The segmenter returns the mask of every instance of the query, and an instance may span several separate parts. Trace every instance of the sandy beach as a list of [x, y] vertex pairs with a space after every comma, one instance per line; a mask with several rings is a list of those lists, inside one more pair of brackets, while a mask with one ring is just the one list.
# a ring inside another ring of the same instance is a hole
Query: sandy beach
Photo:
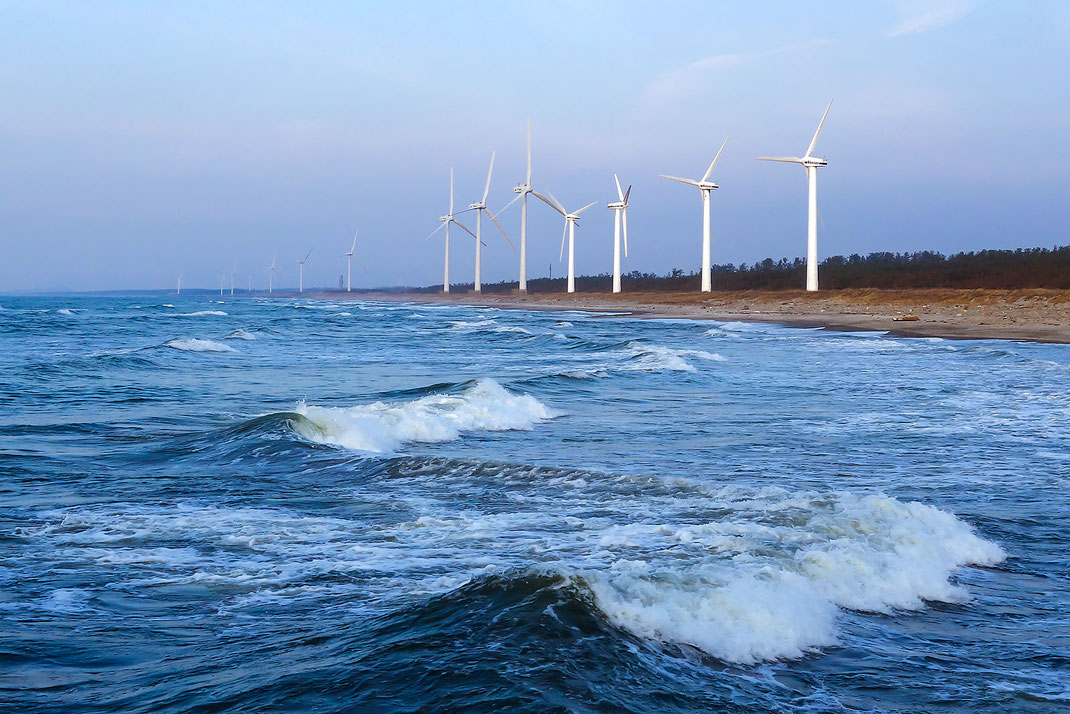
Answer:
[[819, 327], [838, 330], [866, 330], [885, 331], [905, 337], [938, 337], [952, 339], [1000, 339], [1070, 344], [1070, 291], [1037, 289], [1009, 290], [958, 290], [936, 289], [902, 290], [863, 290], [807, 292], [801, 291], [759, 291], [699, 293], [545, 293], [518, 295], [459, 293], [444, 294], [367, 292], [341, 293], [305, 293], [311, 297], [335, 299], [370, 299], [493, 306], [505, 309], [578, 309], [621, 313], [640, 318], [677, 318], [771, 322], [803, 327]]

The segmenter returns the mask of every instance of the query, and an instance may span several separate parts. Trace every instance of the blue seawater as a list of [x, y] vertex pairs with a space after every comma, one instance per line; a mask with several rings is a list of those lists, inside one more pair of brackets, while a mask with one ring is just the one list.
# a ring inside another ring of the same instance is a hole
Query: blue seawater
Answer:
[[797, 711], [1045, 711], [1070, 705], [1070, 348], [1062, 345], [904, 338], [763, 325], [380, 302], [239, 298], [0, 298], [0, 708], [9, 711]]

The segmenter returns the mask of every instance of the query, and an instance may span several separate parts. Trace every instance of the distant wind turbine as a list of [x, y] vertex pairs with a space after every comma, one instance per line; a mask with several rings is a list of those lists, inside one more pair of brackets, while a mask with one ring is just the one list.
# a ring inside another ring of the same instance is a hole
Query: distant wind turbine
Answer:
[[613, 274], [612, 293], [621, 293], [621, 261], [620, 248], [621, 228], [623, 222], [624, 256], [627, 257], [628, 250], [627, 207], [631, 189], [630, 184], [627, 190], [622, 192], [621, 185], [615, 173], [614, 178], [619, 201], [608, 203], [608, 208], [614, 211], [614, 240], [613, 263]]
[[471, 235], [475, 238], [475, 234], [456, 219], [453, 214], [454, 204], [454, 178], [453, 169], [451, 166], [450, 173], [450, 188], [449, 209], [447, 214], [440, 217], [441, 224], [427, 237], [429, 239], [445, 226], [445, 251], [443, 293], [449, 293], [450, 282], [449, 275], [450, 224], [454, 223]]
[[710, 292], [712, 288], [711, 265], [711, 191], [719, 188], [718, 184], [709, 180], [715, 165], [727, 143], [727, 137], [700, 181], [666, 175], [659, 175], [663, 178], [676, 181], [698, 187], [700, 189], [703, 207], [701, 286], [701, 292]]
[[230, 295], [234, 297], [234, 284], [236, 276], [236, 260], [232, 266], [232, 270], [230, 276]]
[[182, 274], [177, 275], [177, 289], [176, 294], [179, 295], [181, 294]]
[[359, 259], [355, 257], [355, 247], [357, 239], [358, 229], [354, 233], [351, 249], [343, 255], [347, 258], [347, 282], [346, 291], [351, 293], [351, 274], [352, 262], [355, 258], [362, 269], [365, 268]]
[[498, 212], [499, 216], [510, 206], [518, 200], [521, 200], [521, 226], [519, 256], [520, 260], [519, 273], [518, 292], [527, 293], [526, 266], [526, 240], [527, 218], [527, 195], [535, 192], [531, 184], [532, 172], [531, 129], [530, 118], [527, 122], [527, 152], [526, 175], [524, 183], [517, 186], [512, 190], [518, 195]]
[[276, 254], [273, 253], [273, 257], [272, 262], [268, 270], [269, 280], [269, 295], [273, 290], [273, 275], [277, 272], [275, 267], [276, 261]]
[[299, 270], [299, 293], [303, 293], [303, 269], [304, 265], [314, 248], [309, 250], [305, 257], [298, 262]]
[[487, 206], [487, 202], [494, 163], [495, 153], [493, 150], [482, 200], [469, 205], [468, 210], [477, 210], [477, 216], [475, 236], [476, 237], [475, 258], [474, 292], [481, 293], [481, 245], [482, 247], [481, 232], [482, 214], [486, 212], [510, 245], [515, 248], [504, 229]]
[[220, 284], [220, 290], [219, 292], [220, 296], [224, 296], [225, 277], [225, 273], [219, 272]]
[[549, 199], [534, 191], [535, 196], [545, 202], [561, 214], [565, 219], [559, 261], [563, 258], [566, 234], [568, 238], [568, 264], [567, 293], [575, 293], [574, 247], [575, 224], [580, 218], [581, 213], [597, 203], [592, 202], [572, 213], [567, 212], [561, 203], [547, 190]]
[[832, 104], [831, 99], [809, 146], [803, 157], [757, 157], [760, 160], [795, 163], [801, 164], [805, 168], [808, 182], [807, 260], [806, 265], [806, 291], [818, 291], [817, 221], [818, 217], [817, 188], [817, 174], [816, 169], [828, 165], [827, 159], [812, 156], [819, 136]]

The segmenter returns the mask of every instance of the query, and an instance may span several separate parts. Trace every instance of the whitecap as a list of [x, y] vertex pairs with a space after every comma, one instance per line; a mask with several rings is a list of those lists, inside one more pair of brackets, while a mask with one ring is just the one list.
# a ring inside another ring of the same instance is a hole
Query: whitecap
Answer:
[[228, 345], [218, 342], [210, 340], [194, 338], [186, 338], [184, 339], [173, 339], [163, 344], [163, 346], [182, 351], [195, 352], [214, 352], [218, 353], [227, 352], [236, 352], [236, 350]]
[[198, 311], [187, 313], [176, 314], [175, 316], [191, 317], [200, 316], [225, 316], [229, 313], [219, 310], [201, 310], [203, 311]]
[[223, 339], [234, 340], [254, 341], [258, 339], [255, 335], [242, 328], [237, 328], [226, 335]]
[[406, 443], [428, 443], [453, 441], [465, 432], [486, 431], [528, 430], [538, 423], [560, 415], [530, 395], [514, 395], [492, 379], [482, 379], [462, 393], [430, 395], [415, 401], [391, 404], [382, 402], [347, 408], [319, 407], [299, 404], [295, 410], [307, 418], [307, 423], [297, 422], [294, 428], [303, 436], [311, 440], [363, 451], [378, 452], [394, 451]]
[[627, 345], [627, 352], [623, 354], [629, 361], [629, 369], [644, 371], [659, 371], [663, 370], [696, 372], [695, 367], [684, 358], [691, 357], [708, 361], [725, 362], [726, 358], [717, 353], [713, 353], [701, 350], [674, 348], [636, 342], [632, 342]]

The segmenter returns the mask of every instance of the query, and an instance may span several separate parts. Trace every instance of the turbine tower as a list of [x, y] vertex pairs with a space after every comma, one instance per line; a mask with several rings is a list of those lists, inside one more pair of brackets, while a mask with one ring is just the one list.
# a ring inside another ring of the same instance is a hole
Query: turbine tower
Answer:
[[445, 245], [444, 274], [443, 293], [449, 293], [449, 258], [450, 236], [450, 224], [454, 223], [471, 235], [475, 238], [475, 234], [456, 219], [453, 214], [454, 204], [454, 182], [453, 169], [451, 166], [450, 173], [450, 188], [449, 209], [447, 214], [440, 217], [441, 224], [427, 237], [429, 239], [445, 226]]
[[709, 180], [714, 167], [727, 143], [727, 137], [700, 181], [665, 175], [658, 175], [662, 178], [676, 181], [698, 187], [701, 194], [703, 209], [701, 292], [710, 292], [712, 288], [711, 271], [711, 191], [719, 188], [718, 184]]
[[272, 293], [273, 287], [273, 276], [276, 271], [275, 265], [276, 261], [276, 254], [273, 254], [272, 262], [268, 270], [269, 280], [269, 294]]
[[801, 164], [805, 168], [808, 185], [807, 255], [806, 268], [806, 291], [818, 291], [818, 285], [817, 219], [818, 215], [817, 192], [817, 168], [827, 166], [827, 159], [812, 156], [819, 136], [832, 104], [831, 99], [807, 150], [803, 157], [758, 157], [759, 160], [795, 163]]
[[181, 293], [182, 274], [177, 275], [177, 288], [176, 295], [180, 295]]
[[548, 190], [549, 199], [534, 191], [535, 196], [545, 202], [561, 214], [565, 219], [559, 261], [563, 258], [566, 233], [568, 237], [568, 264], [567, 293], [575, 293], [574, 250], [574, 244], [575, 224], [580, 218], [581, 213], [597, 203], [592, 202], [572, 213], [567, 212], [562, 205]]
[[513, 189], [517, 196], [498, 212], [500, 214], [517, 200], [521, 200], [521, 224], [519, 256], [520, 260], [518, 290], [521, 293], [527, 293], [526, 264], [527, 201], [527, 195], [534, 192], [531, 182], [532, 165], [531, 154], [531, 121], [527, 119], [526, 162], [526, 177], [524, 183], [517, 186]]
[[495, 152], [493, 150], [483, 196], [481, 201], [470, 204], [467, 210], [477, 210], [475, 259], [474, 292], [481, 293], [481, 248], [483, 244], [481, 238], [481, 231], [482, 215], [485, 211], [515, 251], [515, 248], [504, 229], [487, 206], [487, 199], [489, 191], [495, 156]]
[[299, 293], [303, 293], [303, 269], [304, 265], [314, 248], [310, 249], [304, 258], [298, 261], [299, 271]]
[[230, 295], [234, 297], [234, 283], [236, 276], [236, 260], [232, 267], [232, 271], [230, 275]]
[[608, 208], [614, 211], [614, 240], [613, 263], [613, 274], [612, 293], [621, 293], [621, 257], [620, 250], [621, 228], [623, 222], [624, 252], [626, 258], [628, 252], [627, 223], [627, 209], [631, 188], [630, 185], [627, 190], [622, 192], [621, 185], [615, 173], [614, 178], [619, 201], [607, 204]]
[[225, 273], [219, 272], [220, 282], [220, 290], [219, 295], [222, 296], [224, 295], [225, 277]]
[[[359, 229], [356, 229], [354, 233], [351, 249], [345, 255], [347, 258], [347, 282], [346, 291], [351, 293], [351, 272], [352, 262], [354, 258], [355, 250], [355, 246]], [[358, 265], [360, 262], [358, 258]]]

